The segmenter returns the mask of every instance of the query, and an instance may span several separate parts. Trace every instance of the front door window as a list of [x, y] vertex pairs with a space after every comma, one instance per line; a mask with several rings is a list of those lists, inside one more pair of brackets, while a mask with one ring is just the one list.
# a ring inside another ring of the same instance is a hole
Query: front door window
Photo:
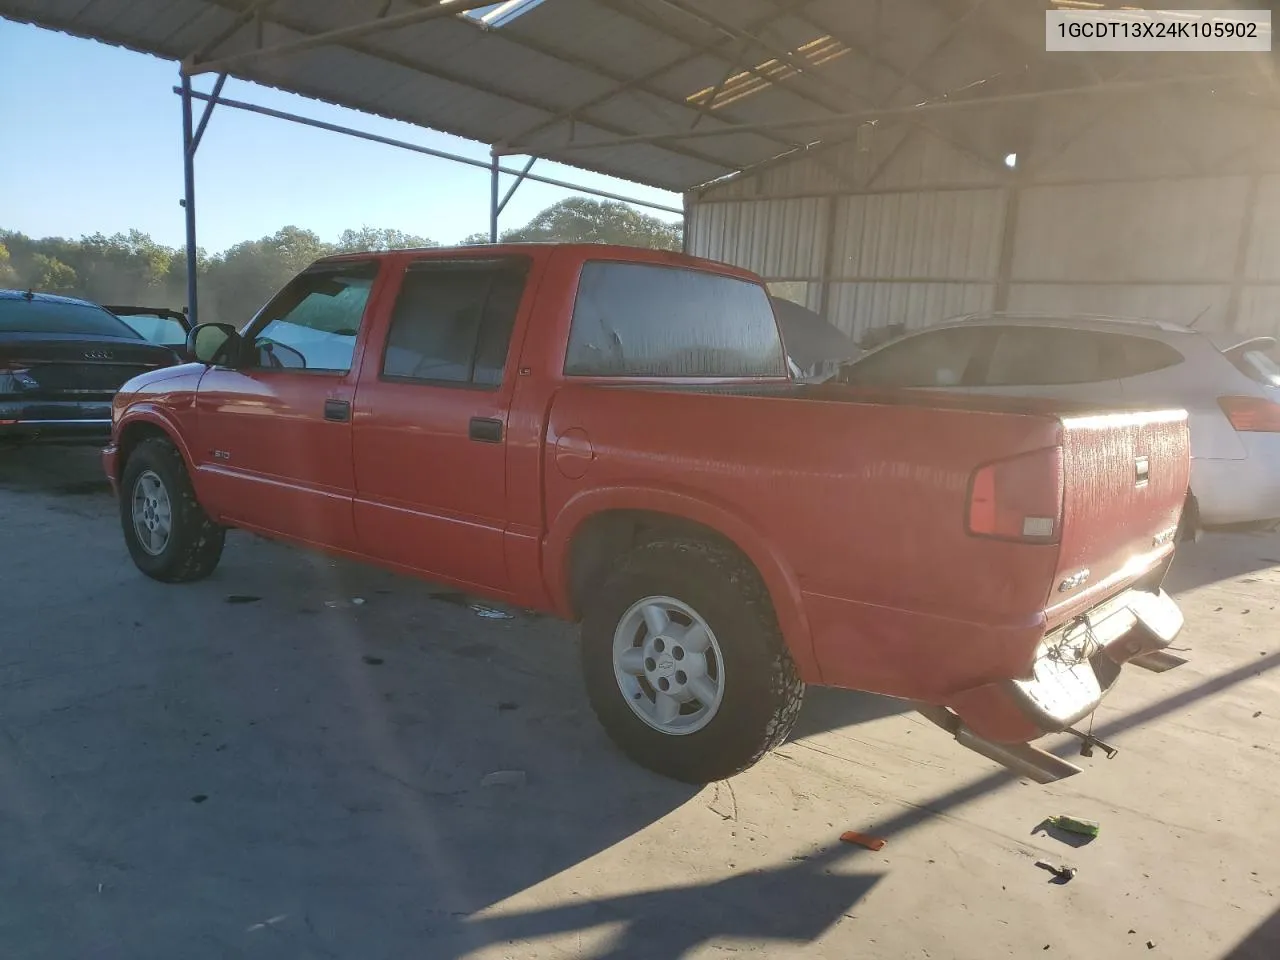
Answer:
[[326, 264], [311, 269], [298, 276], [271, 301], [254, 322], [247, 368], [321, 371], [346, 374], [351, 368], [357, 335], [376, 273], [375, 263], [356, 263]]

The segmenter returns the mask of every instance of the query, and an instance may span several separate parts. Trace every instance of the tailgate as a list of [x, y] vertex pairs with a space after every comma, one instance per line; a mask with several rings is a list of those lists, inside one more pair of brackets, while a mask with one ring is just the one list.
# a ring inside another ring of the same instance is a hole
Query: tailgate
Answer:
[[1185, 410], [1160, 410], [1062, 418], [1064, 479], [1063, 523], [1058, 567], [1047, 603], [1050, 628], [1130, 584], [1151, 568], [1155, 555], [1170, 552], [1189, 486], [1189, 437]]

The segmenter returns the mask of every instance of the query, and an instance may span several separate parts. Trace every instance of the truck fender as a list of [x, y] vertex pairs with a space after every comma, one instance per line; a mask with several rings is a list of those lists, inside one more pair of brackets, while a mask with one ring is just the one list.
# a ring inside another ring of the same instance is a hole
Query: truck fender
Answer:
[[546, 536], [544, 573], [550, 595], [557, 610], [567, 617], [571, 616], [569, 568], [573, 540], [584, 523], [600, 513], [622, 510], [650, 512], [692, 522], [713, 530], [737, 547], [754, 565], [759, 572], [769, 593], [784, 639], [802, 678], [807, 682], [821, 682], [798, 578], [788, 563], [750, 523], [729, 508], [684, 490], [650, 487], [612, 486], [583, 491], [573, 496], [550, 522]]
[[[181, 431], [164, 409], [154, 404], [144, 402], [130, 405], [115, 427], [114, 436], [122, 439], [130, 429], [143, 423], [161, 430], [180, 452], [194, 484], [198, 482], [198, 478], [194, 460]], [[117, 473], [123, 469], [123, 460], [118, 460], [116, 465]]]

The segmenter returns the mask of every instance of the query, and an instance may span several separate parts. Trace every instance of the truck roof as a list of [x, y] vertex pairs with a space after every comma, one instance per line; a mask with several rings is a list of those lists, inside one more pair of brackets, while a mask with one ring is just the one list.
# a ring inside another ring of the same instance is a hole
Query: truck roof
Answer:
[[316, 263], [337, 262], [354, 259], [413, 257], [445, 257], [461, 253], [471, 255], [479, 253], [495, 256], [512, 255], [545, 256], [553, 251], [566, 253], [578, 260], [615, 260], [645, 263], [655, 263], [732, 275], [758, 283], [762, 283], [761, 277], [751, 272], [725, 263], [680, 252], [615, 244], [576, 242], [515, 242], [491, 244], [460, 245], [359, 252], [346, 252], [317, 259]]

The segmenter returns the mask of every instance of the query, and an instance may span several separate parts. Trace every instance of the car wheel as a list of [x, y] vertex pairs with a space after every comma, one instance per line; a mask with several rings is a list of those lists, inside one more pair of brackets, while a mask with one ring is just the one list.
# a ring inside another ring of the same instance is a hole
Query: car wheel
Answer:
[[146, 575], [164, 582], [185, 582], [205, 578], [217, 567], [223, 548], [226, 530], [210, 520], [198, 502], [183, 457], [168, 440], [156, 437], [144, 440], [134, 448], [124, 466], [120, 487], [121, 522], [127, 546], [135, 565]]
[[606, 732], [625, 753], [648, 769], [680, 781], [699, 784], [724, 779], [746, 769], [787, 738], [798, 715], [805, 690], [782, 639], [767, 593], [755, 569], [733, 549], [706, 543], [680, 540], [650, 542], [632, 551], [607, 578], [586, 607], [582, 629], [582, 662], [588, 697]]

